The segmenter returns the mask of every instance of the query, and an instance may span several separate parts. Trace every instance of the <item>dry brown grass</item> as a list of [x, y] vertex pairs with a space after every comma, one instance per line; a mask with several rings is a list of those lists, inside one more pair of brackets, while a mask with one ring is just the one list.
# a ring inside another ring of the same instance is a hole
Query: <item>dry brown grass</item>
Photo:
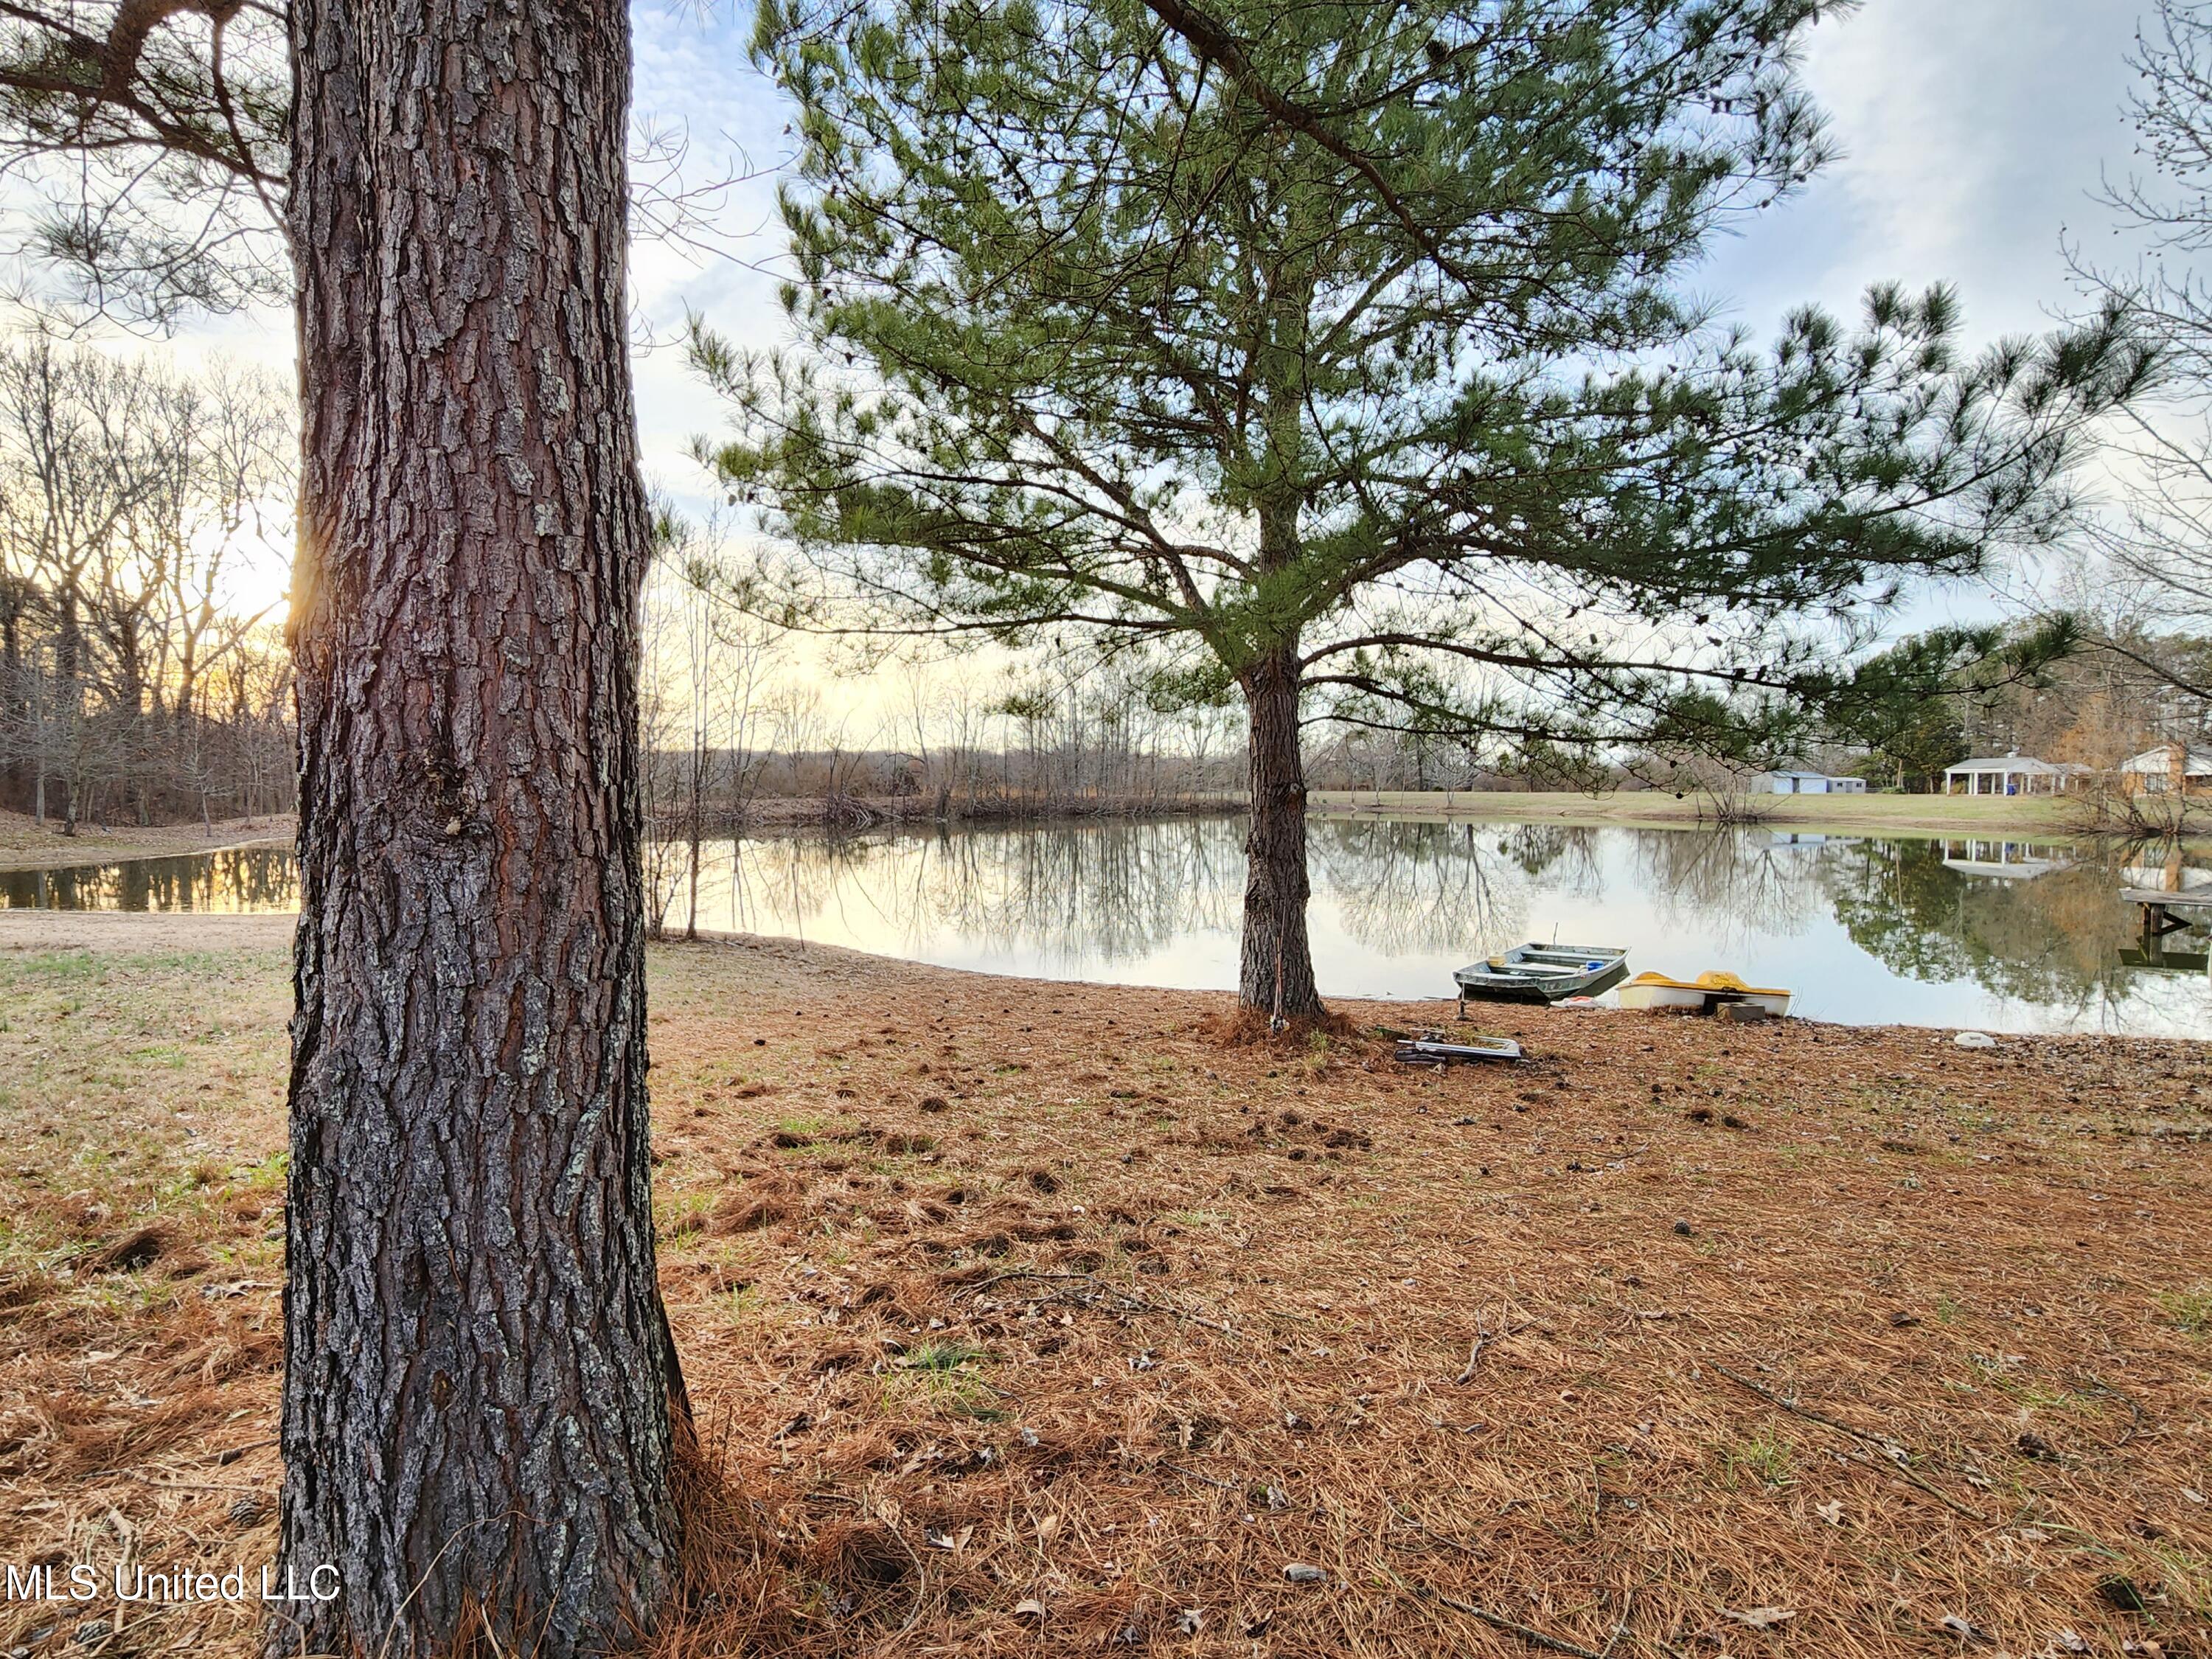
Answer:
[[[1534, 1654], [1531, 1637], [1618, 1655], [2039, 1655], [2076, 1632], [2092, 1653], [2208, 1654], [2212, 1577], [2212, 1241], [2203, 1224], [2212, 1050], [2197, 1044], [2026, 1038], [1967, 1054], [1937, 1035], [1510, 1011], [1486, 1020], [1538, 1056], [1523, 1068], [1410, 1072], [1364, 1037], [1226, 1046], [1210, 1025], [1220, 998], [989, 980], [755, 940], [657, 952], [653, 1036], [664, 1278], [706, 1452], [685, 1479], [694, 1534], [684, 1604], [657, 1644], [663, 1655], [1056, 1654], [1127, 1647], [1234, 1656]], [[0, 1282], [0, 1559], [245, 1559], [266, 1552], [276, 1464], [266, 1447], [275, 1400], [273, 1194], [258, 1159], [279, 1145], [283, 961], [264, 948], [213, 957], [0, 957], [0, 1124], [33, 1174], [0, 1169], [11, 1206]], [[243, 1621], [179, 1607], [104, 1650], [246, 1651]], [[222, 1024], [226, 1042], [134, 1059], [134, 1032], [155, 1007], [187, 1033]], [[152, 1226], [165, 1242], [138, 1266], [95, 1273], [90, 1261]], [[1362, 1024], [1424, 1024], [1438, 1009], [1354, 1006]], [[0, 1644], [52, 1620], [3, 1608]]]
[[[0, 1563], [56, 1565], [262, 1559], [273, 1544], [274, 1452], [239, 1451], [270, 1437], [279, 1347], [276, 1288], [280, 1266], [283, 1025], [288, 999], [279, 951], [33, 954], [31, 919], [13, 918], [0, 943]], [[246, 1651], [246, 1616], [204, 1607], [127, 1613], [124, 1632], [68, 1647], [89, 1620], [111, 1620], [116, 1608], [106, 1599], [87, 1607], [0, 1604], [0, 1645], [80, 1654], [147, 1651], [184, 1641]]]

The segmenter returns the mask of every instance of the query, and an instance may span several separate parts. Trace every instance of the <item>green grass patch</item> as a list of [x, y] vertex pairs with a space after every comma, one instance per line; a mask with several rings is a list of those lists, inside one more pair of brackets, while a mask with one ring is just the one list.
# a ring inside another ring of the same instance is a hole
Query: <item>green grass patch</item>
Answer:
[[1795, 1449], [1790, 1441], [1769, 1432], [1763, 1433], [1723, 1445], [1719, 1450], [1721, 1464], [1730, 1486], [1741, 1486], [1748, 1480], [1774, 1490], [1796, 1484]]
[[2170, 1322], [2186, 1334], [2201, 1336], [2212, 1332], [2212, 1282], [2203, 1282], [2187, 1290], [2160, 1293], [2157, 1298], [2158, 1304]]

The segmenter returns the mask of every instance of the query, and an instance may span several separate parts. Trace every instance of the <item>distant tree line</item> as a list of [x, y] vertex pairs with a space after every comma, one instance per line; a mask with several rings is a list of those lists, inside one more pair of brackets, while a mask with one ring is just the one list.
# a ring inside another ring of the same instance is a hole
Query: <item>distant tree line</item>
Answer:
[[0, 348], [0, 804], [74, 831], [84, 822], [150, 822], [289, 811], [294, 799], [289, 665], [280, 635], [264, 613], [238, 604], [239, 563], [269, 510], [289, 518], [293, 423], [283, 398], [262, 379], [219, 372], [196, 376], [34, 337]]
[[1047, 655], [995, 688], [953, 678], [931, 694], [910, 683], [901, 726], [910, 787], [940, 805], [965, 801], [970, 813], [995, 807], [1018, 814], [1024, 802], [1063, 806], [1102, 802], [1139, 807], [1217, 801], [1243, 791], [1246, 773], [1243, 721], [1220, 703], [1186, 704], [1158, 697], [1149, 675], [1131, 665], [1092, 665]]

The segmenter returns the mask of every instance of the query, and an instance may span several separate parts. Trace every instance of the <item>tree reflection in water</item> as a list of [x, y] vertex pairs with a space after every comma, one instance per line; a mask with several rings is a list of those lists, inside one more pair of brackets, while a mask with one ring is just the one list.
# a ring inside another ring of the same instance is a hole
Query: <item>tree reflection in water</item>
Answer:
[[[702, 907], [710, 925], [771, 933], [823, 932], [888, 939], [911, 951], [945, 935], [1042, 954], [1070, 965], [1126, 963], [1165, 949], [1197, 931], [1234, 934], [1241, 915], [1243, 823], [1229, 818], [1158, 823], [1113, 821], [1018, 829], [984, 828], [744, 842], [733, 868], [726, 854], [707, 878], [718, 899]], [[1316, 821], [1310, 836], [1314, 888], [1334, 904], [1349, 935], [1382, 955], [1494, 949], [1523, 937], [1536, 884], [1600, 890], [1594, 830], [1568, 827]]]
[[2116, 1010], [2140, 971], [2124, 964], [2121, 954], [2135, 939], [2135, 913], [2117, 897], [2121, 881], [2117, 866], [2051, 844], [1865, 841], [1842, 845], [1827, 862], [1826, 879], [1835, 915], [1856, 944], [1903, 977], [1923, 982], [1966, 979], [2001, 997], [2062, 1009], [2081, 1019]]
[[1725, 945], [1761, 935], [1789, 937], [1802, 933], [1822, 908], [1822, 872], [1831, 840], [1745, 829], [1721, 829], [1698, 831], [1632, 830], [1638, 880], [1662, 921], [1696, 928]]
[[[1382, 957], [1483, 956], [1544, 930], [1540, 911], [1569, 898], [1645, 908], [1666, 930], [1720, 944], [1798, 936], [1830, 918], [1892, 974], [1912, 981], [1972, 983], [1996, 995], [2085, 1018], [2117, 1008], [2138, 972], [2120, 959], [2133, 938], [2133, 913], [2117, 901], [2118, 872], [2061, 848], [1781, 835], [1754, 828], [1700, 831], [1318, 819], [1310, 827], [1314, 888], [1351, 941]], [[936, 835], [748, 842], [743, 865], [749, 929], [800, 933], [831, 916], [917, 952], [949, 933], [978, 944], [1038, 952], [1075, 970], [1139, 961], [1204, 930], [1234, 935], [1242, 884], [1241, 822], [1200, 820], [951, 830]]]
[[277, 848], [249, 848], [210, 853], [40, 871], [0, 872], [0, 908], [236, 914], [279, 912], [297, 909], [299, 900], [296, 871], [290, 851]]
[[1234, 928], [1243, 870], [1242, 828], [1224, 819], [1163, 822], [1095, 821], [1020, 829], [951, 827], [933, 834], [894, 833], [762, 839], [726, 846], [702, 884], [713, 896], [701, 904], [702, 922], [743, 931], [803, 934], [831, 925], [843, 936], [884, 939], [886, 946], [915, 953], [947, 933], [1000, 948], [1036, 951], [1071, 963], [1126, 962], [1148, 955], [1194, 930]]
[[[2126, 1030], [2160, 998], [2167, 1027], [2194, 1030], [2196, 990], [2172, 974], [2130, 963], [2138, 922], [2117, 889], [2149, 881], [2056, 844], [1776, 835], [1756, 828], [1711, 831], [1316, 818], [1310, 830], [1321, 969], [1355, 994], [1388, 976], [1376, 963], [1404, 962], [1439, 980], [1449, 966], [1551, 932], [1562, 910], [1579, 913], [1577, 945], [1664, 939], [1724, 963], [1746, 946], [1802, 939], [1808, 975], [1839, 976], [1825, 1005], [1837, 1018], [1898, 1003], [1874, 994], [1899, 981], [1967, 985], [2076, 1026]], [[705, 849], [700, 921], [708, 928], [830, 939], [886, 952], [1053, 975], [1182, 974], [1194, 959], [1233, 961], [1243, 882], [1241, 820], [1121, 821], [726, 841]], [[64, 870], [0, 874], [0, 907], [226, 912], [296, 908], [298, 892], [289, 854], [267, 848]], [[2152, 872], [2171, 886], [2210, 878], [2194, 858]], [[2169, 945], [2187, 961], [2205, 947], [2195, 938]], [[1429, 984], [1399, 971], [1388, 985]]]
[[1538, 889], [1597, 895], [1603, 885], [1595, 859], [1596, 831], [1588, 828], [1557, 825], [1376, 822], [1323, 819], [1310, 825], [1309, 843], [1316, 891], [1332, 896], [1346, 933], [1358, 943], [1384, 956], [1450, 952], [1480, 957], [1527, 939]]

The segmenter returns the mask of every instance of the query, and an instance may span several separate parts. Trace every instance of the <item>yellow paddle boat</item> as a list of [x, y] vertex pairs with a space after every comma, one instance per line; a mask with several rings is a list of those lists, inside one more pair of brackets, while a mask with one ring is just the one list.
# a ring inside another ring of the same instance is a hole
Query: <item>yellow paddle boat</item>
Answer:
[[1685, 1009], [1704, 1013], [1723, 1003], [1751, 1004], [1773, 1017], [1787, 1015], [1793, 994], [1786, 989], [1751, 987], [1735, 975], [1723, 971], [1708, 971], [1692, 980], [1680, 980], [1654, 972], [1642, 973], [1620, 987], [1620, 1005], [1626, 1010]]

